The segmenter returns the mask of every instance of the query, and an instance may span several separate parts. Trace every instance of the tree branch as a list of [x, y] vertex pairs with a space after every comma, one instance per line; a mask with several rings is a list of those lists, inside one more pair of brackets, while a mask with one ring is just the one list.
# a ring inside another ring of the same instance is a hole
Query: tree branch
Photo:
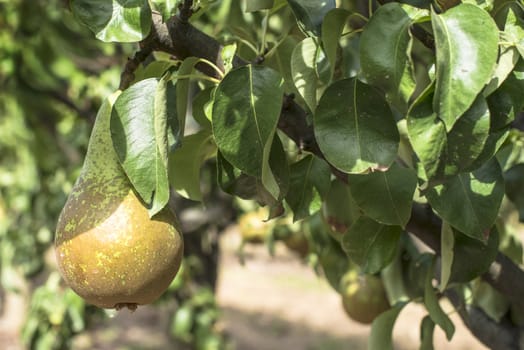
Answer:
[[[142, 48], [167, 52], [180, 59], [192, 56], [204, 58], [216, 64], [219, 68], [223, 69], [222, 51], [223, 47], [214, 39], [197, 29], [189, 23], [175, 16], [164, 23], [159, 13], [153, 15], [153, 29], [149, 37], [140, 44]], [[524, 313], [524, 304], [521, 300], [524, 293], [524, 271], [503, 254], [499, 253], [488, 271], [481, 277], [495, 289], [502, 293], [514, 304], [519, 308], [519, 312]], [[321, 158], [325, 159], [316, 141], [312, 126], [307, 123], [306, 112], [294, 102], [292, 96], [285, 96], [278, 127], [297, 144], [299, 148], [312, 153]], [[440, 253], [440, 239], [441, 221], [432, 211], [430, 207], [414, 204], [411, 219], [407, 226], [407, 230], [415, 235], [438, 254]], [[201, 65], [196, 68], [210, 76], [218, 78], [217, 73], [206, 65]], [[347, 175], [332, 167], [334, 174], [343, 180], [347, 181]], [[236, 56], [232, 65], [239, 66], [248, 63]], [[470, 321], [466, 324], [478, 338], [474, 330], [474, 318], [470, 317]]]
[[519, 329], [515, 326], [506, 320], [501, 323], [497, 323], [478, 307], [466, 305], [462, 297], [455, 291], [450, 289], [445, 292], [445, 295], [455, 308], [464, 323], [474, 336], [485, 345], [491, 349], [496, 350], [519, 350]]

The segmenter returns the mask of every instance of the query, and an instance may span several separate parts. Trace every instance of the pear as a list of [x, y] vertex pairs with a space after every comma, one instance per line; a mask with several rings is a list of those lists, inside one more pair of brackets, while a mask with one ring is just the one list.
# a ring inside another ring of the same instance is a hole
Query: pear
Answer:
[[117, 155], [113, 147], [110, 130], [110, 119], [113, 102], [118, 95], [114, 94], [100, 107], [90, 139], [87, 154], [80, 174], [59, 217], [55, 239], [55, 250], [59, 270], [66, 283], [79, 295], [89, 303], [102, 308], [119, 308], [126, 307], [133, 310], [139, 305], [151, 303], [155, 300], [166, 290], [178, 271], [183, 254], [183, 242], [176, 216], [167, 207], [150, 219], [147, 209], [137, 195], [118, 161]]

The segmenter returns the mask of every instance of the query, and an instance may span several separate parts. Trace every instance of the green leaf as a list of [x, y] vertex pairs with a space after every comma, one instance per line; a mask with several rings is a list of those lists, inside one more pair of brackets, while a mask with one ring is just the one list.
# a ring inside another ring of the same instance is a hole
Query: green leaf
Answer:
[[454, 325], [450, 319], [447, 315], [442, 309], [440, 305], [434, 288], [432, 284], [435, 263], [435, 259], [433, 259], [430, 265], [427, 269], [425, 284], [424, 299], [424, 303], [427, 309], [432, 320], [444, 330], [447, 339], [450, 341], [455, 331]]
[[[280, 202], [283, 200], [288, 191], [290, 187], [290, 171], [286, 152], [278, 134], [274, 137], [270, 152], [269, 161], [269, 167], [274, 175], [276, 181], [280, 190], [279, 196], [277, 197], [268, 198], [265, 203], [272, 206], [281, 204]], [[267, 191], [267, 187], [265, 190]]]
[[293, 51], [291, 59], [291, 70], [293, 81], [297, 90], [305, 101], [311, 111], [315, 111], [317, 104], [317, 90], [320, 84], [320, 80], [317, 68], [317, 63], [323, 53], [320, 47], [316, 42], [314, 38], [307, 38], [297, 44]]
[[295, 87], [293, 77], [291, 65], [292, 60], [291, 60], [293, 52], [298, 43], [297, 39], [291, 36], [287, 36], [278, 43], [276, 47], [272, 47], [266, 56], [265, 65], [273, 68], [281, 73], [285, 82], [285, 91], [299, 94]]
[[219, 151], [217, 154], [217, 181], [221, 189], [225, 192], [243, 199], [252, 199], [256, 197], [257, 193], [257, 181], [255, 177], [242, 173], [241, 170], [236, 168], [224, 158]]
[[224, 158], [234, 166], [244, 172], [261, 180], [263, 185], [274, 198], [279, 198], [280, 190], [274, 175], [269, 166], [269, 158], [275, 132], [280, 113], [283, 94], [282, 79], [278, 73], [267, 67], [249, 65], [233, 70], [225, 76], [215, 91], [212, 116], [213, 131], [216, 143]]
[[201, 61], [201, 59], [194, 57], [189, 57], [184, 59], [177, 71], [177, 76], [183, 76], [183, 78], [174, 77], [177, 81], [176, 86], [176, 102], [177, 114], [179, 117], [179, 127], [182, 135], [184, 134], [186, 114], [187, 114], [187, 110], [190, 86], [190, 77], [185, 77], [190, 75], [194, 70], [195, 65]]
[[331, 183], [331, 185], [324, 200], [322, 208], [322, 214], [326, 222], [329, 226], [331, 234], [335, 239], [340, 240], [342, 236], [356, 220], [361, 214], [360, 210], [352, 197], [349, 186], [345, 183], [338, 179], [334, 179]]
[[347, 232], [342, 238], [342, 246], [344, 250], [353, 261], [363, 268], [364, 272], [372, 274], [378, 272], [391, 263], [396, 253], [398, 245], [398, 241], [402, 232], [401, 228], [397, 226], [389, 226], [383, 225], [365, 216], [360, 216]]
[[245, 12], [252, 12], [261, 10], [270, 9], [272, 8], [274, 4], [274, 0], [245, 0]]
[[375, 169], [384, 169], [390, 166], [397, 154], [400, 137], [394, 118], [388, 105], [381, 95], [372, 88], [354, 78], [336, 81], [327, 88], [320, 100], [314, 118], [315, 133], [319, 146], [329, 163], [341, 170], [348, 173], [360, 173]]
[[420, 332], [420, 339], [421, 341], [420, 350], [432, 350], [434, 349], [433, 342], [433, 337], [435, 325], [435, 322], [431, 319], [432, 318], [428, 315], [423, 318], [423, 319], [421, 323]]
[[515, 47], [522, 57], [524, 57], [524, 21], [520, 18], [517, 15], [513, 9], [509, 8], [504, 29], [504, 32], [507, 36], [506, 40], [511, 42]]
[[505, 184], [505, 188], [506, 194], [510, 200], [514, 203], [519, 213], [519, 220], [524, 223], [524, 164], [521, 163], [514, 166], [507, 170], [504, 174]]
[[293, 212], [293, 220], [296, 221], [309, 216], [314, 212], [319, 210], [321, 206], [321, 197], [326, 196], [329, 188], [331, 171], [329, 165], [324, 161], [316, 157], [310, 155], [291, 165], [290, 170], [291, 174], [289, 191], [286, 196], [286, 200]]
[[432, 25], [435, 38], [436, 54], [436, 85], [433, 103], [434, 109], [438, 116], [444, 123], [447, 131], [451, 130], [457, 120], [472, 104], [482, 89], [490, 80], [495, 67], [498, 54], [498, 29], [495, 23], [488, 13], [479, 7], [470, 3], [462, 3], [441, 14], [432, 13]]
[[332, 9], [336, 7], [336, 3], [335, 0], [327, 0], [323, 1], [313, 0], [287, 0], [297, 20], [297, 22], [302, 31], [303, 31], [310, 36], [320, 36], [321, 29], [324, 16]]
[[[154, 97], [154, 113], [153, 118], [155, 142], [156, 146], [155, 159], [155, 184], [154, 195], [151, 207], [148, 213], [153, 216], [165, 207], [169, 200], [170, 193], [169, 190], [168, 167], [168, 152], [169, 148], [168, 133], [168, 120], [173, 119], [177, 121], [177, 115], [172, 106], [172, 99], [174, 96], [175, 88], [171, 81], [167, 81], [167, 76], [159, 80]], [[175, 134], [177, 140], [180, 136], [179, 134]]]
[[519, 58], [519, 53], [517, 49], [511, 45], [507, 47], [502, 47], [500, 55], [495, 69], [491, 80], [484, 90], [483, 95], [487, 97], [488, 96], [500, 87], [512, 71], [517, 63]]
[[439, 119], [432, 106], [433, 93], [430, 87], [417, 99], [408, 113], [407, 124], [409, 137], [414, 150], [423, 165], [428, 180], [441, 180], [447, 177], [469, 170], [483, 151], [490, 131], [490, 115], [488, 106], [483, 96], [478, 96], [471, 107], [458, 119], [451, 130], [447, 132], [443, 121]]
[[498, 231], [494, 226], [489, 233], [488, 241], [485, 243], [467, 236], [464, 234], [452, 229], [453, 239], [453, 259], [450, 272], [449, 283], [465, 283], [470, 281], [487, 271], [491, 264], [495, 259], [498, 252], [499, 244], [499, 236]]
[[325, 19], [322, 23], [322, 33], [321, 35], [323, 48], [330, 65], [330, 77], [332, 77], [336, 66], [337, 58], [337, 53], [339, 46], [339, 40], [347, 21], [351, 14], [347, 9], [336, 8], [331, 10], [325, 15]]
[[216, 147], [213, 142], [210, 130], [202, 130], [194, 134], [184, 137], [181, 147], [172, 152], [169, 158], [169, 178], [173, 189], [183, 197], [197, 201], [202, 201], [202, 196], [200, 188], [200, 172], [203, 162], [216, 152]]
[[149, 213], [152, 217], [166, 205], [169, 198], [169, 186], [167, 173], [168, 151], [168, 143], [167, 128], [169, 119], [176, 119], [176, 109], [172, 104], [174, 100], [175, 87], [169, 80], [150, 78], [133, 85], [121, 93], [115, 102], [111, 117], [111, 128], [115, 150], [122, 165], [130, 181], [144, 202], [150, 206]]
[[393, 2], [378, 8], [364, 28], [361, 36], [360, 47], [360, 60], [364, 77], [369, 84], [379, 87], [386, 93], [387, 100], [401, 112], [406, 112], [409, 99], [415, 89], [414, 67], [411, 58], [411, 48], [413, 40], [410, 30], [412, 22], [420, 17], [428, 15], [428, 11]]
[[163, 21], [167, 21], [170, 17], [176, 13], [177, 8], [178, 4], [178, 0], [151, 0], [151, 4], [152, 4], [154, 10], [156, 10], [162, 14]]
[[207, 113], [210, 105], [212, 104], [213, 94], [216, 87], [210, 87], [212, 88], [207, 88], [201, 91], [195, 96], [193, 100], [192, 111], [192, 115], [195, 120], [202, 128], [207, 129], [211, 129], [211, 113]]
[[404, 307], [408, 303], [404, 303], [400, 302], [393, 306], [390, 310], [386, 311], [380, 315], [373, 321], [369, 338], [368, 350], [393, 350], [392, 334], [395, 323], [398, 316]]
[[451, 226], [445, 221], [443, 221], [441, 229], [441, 272], [439, 289], [442, 293], [445, 290], [451, 277], [454, 254], [453, 248], [455, 243], [453, 230]]
[[405, 227], [411, 215], [411, 209], [414, 192], [417, 186], [417, 178], [416, 174], [413, 170], [404, 168], [395, 163], [385, 172], [377, 171], [362, 175], [350, 175], [349, 180], [351, 193], [355, 201], [365, 214], [375, 220], [383, 224]]
[[[393, 305], [399, 302], [410, 300], [407, 294], [407, 289], [404, 283], [403, 277], [403, 273], [404, 253], [402, 249], [397, 249], [397, 253], [392, 262], [381, 271], [381, 276], [388, 299], [391, 305]], [[399, 241], [399, 245], [400, 247], [403, 243], [402, 235]]]
[[151, 11], [148, 0], [71, 0], [71, 8], [75, 16], [92, 31], [98, 39], [107, 42], [137, 42], [142, 40], [149, 34], [152, 23]]
[[474, 172], [457, 175], [451, 178], [443, 184], [433, 187], [427, 191], [426, 196], [429, 202], [438, 215], [457, 229], [470, 237], [483, 241], [487, 240], [490, 228], [493, 224], [497, 216], [498, 212], [504, 193], [504, 181], [502, 177], [501, 170], [496, 160], [492, 159], [483, 166]]

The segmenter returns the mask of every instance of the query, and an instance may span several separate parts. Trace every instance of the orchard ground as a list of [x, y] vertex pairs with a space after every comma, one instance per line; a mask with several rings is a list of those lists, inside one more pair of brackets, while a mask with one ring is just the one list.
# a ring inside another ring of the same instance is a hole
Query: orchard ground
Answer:
[[[217, 298], [223, 313], [223, 319], [220, 325], [234, 341], [237, 350], [274, 350], [279, 349], [302, 350], [355, 350], [366, 349], [370, 326], [362, 325], [349, 319], [343, 311], [339, 295], [308, 266], [282, 244], [277, 244], [275, 254], [272, 258], [264, 245], [247, 245], [245, 249], [246, 264], [241, 265], [236, 254], [241, 238], [234, 227], [222, 236], [221, 243], [222, 250]], [[125, 310], [75, 338], [72, 349], [85, 350], [89, 349], [112, 350], [137, 349], [172, 349], [173, 345], [167, 334], [169, 323], [169, 314], [154, 307], [145, 306], [132, 313]], [[426, 313], [422, 305], [410, 304], [401, 313], [394, 329], [394, 343], [397, 350], [419, 349], [419, 323]], [[447, 341], [443, 332], [437, 328], [435, 335], [435, 348], [455, 350], [486, 349], [470, 334], [456, 314], [450, 314], [456, 326], [456, 333], [451, 342]], [[16, 340], [16, 333], [7, 334], [0, 326], [0, 349], [15, 350], [23, 349]], [[443, 303], [444, 311], [452, 310], [451, 306]], [[12, 324], [17, 320], [2, 320]], [[19, 310], [20, 305], [11, 305]], [[178, 345], [176, 350], [183, 350]]]

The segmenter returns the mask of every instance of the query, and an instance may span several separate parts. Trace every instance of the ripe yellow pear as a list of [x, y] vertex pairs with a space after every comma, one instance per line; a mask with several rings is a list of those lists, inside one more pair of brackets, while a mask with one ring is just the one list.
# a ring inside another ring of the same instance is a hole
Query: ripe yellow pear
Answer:
[[134, 191], [118, 160], [112, 144], [110, 129], [110, 120], [112, 105], [117, 96], [116, 93], [100, 107], [91, 136], [85, 161], [81, 172], [61, 213], [58, 221], [55, 239], [55, 248], [59, 271], [68, 285], [89, 303], [104, 308], [118, 308], [127, 307], [134, 310], [138, 305], [151, 303], [165, 291], [178, 271], [183, 254], [183, 241], [175, 216], [167, 207], [150, 219], [147, 209]]

